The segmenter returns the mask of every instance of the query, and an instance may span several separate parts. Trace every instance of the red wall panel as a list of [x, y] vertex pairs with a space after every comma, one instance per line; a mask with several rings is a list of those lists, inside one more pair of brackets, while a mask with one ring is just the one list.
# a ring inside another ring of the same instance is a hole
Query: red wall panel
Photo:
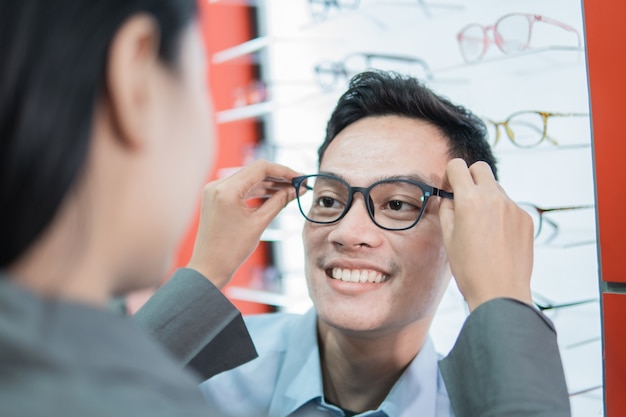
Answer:
[[620, 0], [584, 1], [585, 28], [592, 123], [597, 200], [599, 260], [603, 292], [602, 297], [605, 416], [610, 417], [626, 417], [626, 402], [623, 397], [626, 390], [626, 334], [624, 327], [626, 320], [626, 261], [623, 242], [626, 235], [626, 222], [624, 218], [624, 200], [623, 192], [626, 188], [626, 176], [623, 169], [626, 146], [624, 120], [626, 89], [625, 71], [626, 57], [621, 46], [626, 42], [626, 26], [623, 21], [626, 14], [626, 2]]
[[[209, 61], [208, 78], [215, 111], [227, 110], [233, 107], [234, 91], [239, 87], [247, 86], [253, 79], [254, 72], [249, 60], [238, 60], [217, 64], [211, 63], [211, 56], [215, 53], [252, 39], [255, 35], [252, 31], [253, 24], [248, 7], [200, 1], [201, 23]], [[257, 142], [257, 126], [255, 120], [243, 120], [224, 124], [216, 124], [217, 144], [217, 151], [214, 170], [210, 174], [206, 181], [216, 179], [220, 170], [243, 166], [246, 149]], [[257, 249], [242, 266], [229, 285], [247, 287], [251, 285], [267, 265], [268, 251], [265, 243], [261, 243]], [[188, 261], [192, 251], [198, 223], [197, 213], [180, 247], [175, 266], [184, 266]], [[268, 306], [255, 303], [233, 300], [234, 304], [245, 314], [259, 313], [268, 311]], [[216, 115], [206, 115], [214, 119]]]
[[587, 53], [591, 104], [597, 198], [597, 207], [599, 223], [599, 246], [601, 250], [602, 280], [609, 282], [626, 283], [626, 267], [623, 254], [624, 247], [623, 240], [626, 235], [626, 221], [623, 220], [625, 199], [622, 191], [626, 189], [626, 177], [619, 167], [623, 166], [626, 153], [626, 144], [624, 118], [626, 91], [625, 71], [626, 67], [626, 55], [621, 47], [626, 41], [626, 26], [623, 21], [626, 14], [626, 3], [621, 0], [585, 1], [584, 6]]
[[605, 415], [608, 417], [622, 417], [626, 416], [626, 402], [624, 399], [624, 389], [626, 386], [626, 349], [626, 332], [624, 328], [626, 321], [626, 294], [604, 293], [602, 297], [603, 301], [604, 347], [604, 354], [606, 362], [605, 371], [605, 400], [606, 406]]

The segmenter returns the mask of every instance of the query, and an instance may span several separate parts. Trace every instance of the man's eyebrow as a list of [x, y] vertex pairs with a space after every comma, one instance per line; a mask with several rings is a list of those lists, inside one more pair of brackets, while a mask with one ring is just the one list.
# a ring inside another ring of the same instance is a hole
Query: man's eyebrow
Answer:
[[419, 182], [426, 184], [430, 184], [430, 181], [429, 181], [420, 175], [416, 173], [411, 173], [413, 174], [395, 175], [386, 177], [383, 179], [407, 179]]
[[343, 176], [340, 174], [334, 172], [328, 171], [320, 171], [317, 173], [321, 174], [333, 176], [341, 179], [349, 183], [347, 179]]

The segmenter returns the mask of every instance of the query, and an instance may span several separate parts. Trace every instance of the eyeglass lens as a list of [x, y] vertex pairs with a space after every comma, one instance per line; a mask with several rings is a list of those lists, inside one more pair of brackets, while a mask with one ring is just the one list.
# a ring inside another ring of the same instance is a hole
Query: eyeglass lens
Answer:
[[328, 61], [316, 65], [315, 70], [316, 80], [320, 87], [325, 90], [331, 89], [337, 86], [338, 82], [343, 79], [346, 82], [350, 75], [342, 63]]
[[[377, 183], [369, 188], [368, 212], [373, 221], [379, 226], [387, 229], [398, 230], [405, 229], [413, 226], [422, 214], [425, 198], [424, 192], [419, 186], [403, 180], [390, 180]], [[343, 217], [353, 204], [348, 184], [339, 179], [328, 176], [315, 175], [307, 177], [304, 183], [308, 191], [297, 198], [302, 214], [310, 221], [318, 223], [332, 223]]]
[[461, 32], [459, 38], [459, 43], [463, 57], [468, 61], [474, 61], [479, 59], [483, 54], [486, 48], [486, 34], [482, 26], [476, 24], [468, 26]]
[[489, 29], [493, 30], [494, 43], [505, 53], [510, 53], [519, 52], [525, 50], [528, 46], [530, 38], [531, 23], [526, 15], [511, 14], [503, 17], [492, 27], [487, 28], [477, 24], [473, 24], [466, 27], [461, 33], [459, 37], [459, 44], [464, 58], [468, 61], [474, 61], [480, 59], [485, 52], [490, 42], [488, 33]]
[[530, 39], [531, 22], [526, 15], [511, 14], [504, 17], [497, 22], [495, 26], [496, 39], [496, 43], [501, 50], [506, 53], [511, 53], [520, 52], [526, 49], [528, 46]]
[[[513, 115], [504, 122], [496, 122], [488, 123], [490, 137], [494, 145], [499, 133], [495, 129], [503, 129], [504, 132], [500, 131], [499, 135], [506, 134], [514, 144], [520, 147], [530, 147], [537, 146], [544, 139], [545, 129], [545, 124], [543, 116], [539, 113], [535, 112], [521, 112]], [[501, 135], [498, 139], [502, 139]]]
[[424, 80], [431, 78], [431, 74], [425, 63], [418, 58], [399, 56], [355, 53], [345, 57], [342, 61], [333, 62], [331, 61], [322, 62], [316, 65], [315, 70], [317, 83], [325, 90], [337, 87], [340, 82], [346, 82], [354, 75], [369, 69], [377, 69], [396, 72], [409, 75]]

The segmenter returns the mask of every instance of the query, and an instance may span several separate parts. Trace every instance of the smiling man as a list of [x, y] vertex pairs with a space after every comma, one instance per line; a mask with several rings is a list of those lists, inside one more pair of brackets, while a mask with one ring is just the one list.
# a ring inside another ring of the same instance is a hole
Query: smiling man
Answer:
[[[303, 231], [308, 289], [316, 310], [322, 374], [326, 401], [355, 412], [377, 408], [426, 342], [430, 323], [451, 276], [444, 248], [438, 213], [439, 202], [437, 197], [429, 198], [419, 222], [408, 230], [385, 230], [371, 220], [363, 196], [356, 195], [349, 210], [340, 221], [328, 224], [306, 223]], [[338, 134], [327, 148], [321, 161], [320, 170], [344, 179], [347, 183], [365, 187], [383, 179], [398, 178], [421, 178], [423, 182], [440, 187], [449, 157], [447, 141], [439, 131], [428, 122], [403, 116], [386, 115], [365, 117], [349, 125]], [[429, 341], [424, 355], [433, 366], [429, 381], [421, 372], [415, 372], [415, 393], [421, 380], [435, 393], [439, 384], [436, 375], [436, 356]], [[375, 218], [386, 211], [411, 211], [417, 221], [419, 212], [416, 207], [393, 209], [388, 200], [385, 205], [373, 207]], [[417, 197], [397, 194], [395, 189], [392, 201], [411, 201]], [[427, 409], [436, 409], [436, 395], [423, 398], [429, 402]], [[421, 401], [408, 391], [408, 397], [399, 403]]]
[[[436, 416], [495, 415], [528, 416], [565, 416], [569, 414], [567, 393], [553, 328], [548, 320], [530, 306], [530, 279], [532, 264], [532, 227], [529, 218], [506, 195], [495, 180], [495, 160], [485, 139], [485, 125], [473, 114], [428, 90], [416, 79], [385, 72], [367, 72], [354, 77], [348, 90], [340, 99], [328, 123], [326, 138], [319, 151], [319, 173], [294, 179], [301, 211], [307, 220], [303, 230], [306, 280], [314, 306], [306, 315], [270, 314], [245, 318], [259, 356], [251, 362], [201, 383], [201, 389], [216, 415], [239, 416]], [[453, 274], [472, 312], [450, 357], [441, 362], [428, 335], [435, 311]], [[494, 339], [503, 344], [493, 352]], [[190, 306], [194, 314], [201, 314], [199, 307]], [[506, 333], [513, 327], [519, 330], [513, 336]]]

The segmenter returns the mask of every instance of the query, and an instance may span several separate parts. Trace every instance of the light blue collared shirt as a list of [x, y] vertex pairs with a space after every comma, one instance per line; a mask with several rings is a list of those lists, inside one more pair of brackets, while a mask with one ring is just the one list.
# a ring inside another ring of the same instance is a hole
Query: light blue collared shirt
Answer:
[[[218, 375], [200, 385], [202, 391], [216, 415], [234, 417], [268, 416], [273, 417], [302, 416], [313, 416], [344, 417], [344, 411], [324, 400], [322, 379], [316, 328], [316, 312], [313, 308], [304, 315], [277, 313], [246, 317], [245, 320], [260, 357], [235, 369]], [[358, 414], [359, 417], [454, 417], [438, 364], [439, 356], [428, 338], [423, 347], [398, 380], [378, 409]]]

